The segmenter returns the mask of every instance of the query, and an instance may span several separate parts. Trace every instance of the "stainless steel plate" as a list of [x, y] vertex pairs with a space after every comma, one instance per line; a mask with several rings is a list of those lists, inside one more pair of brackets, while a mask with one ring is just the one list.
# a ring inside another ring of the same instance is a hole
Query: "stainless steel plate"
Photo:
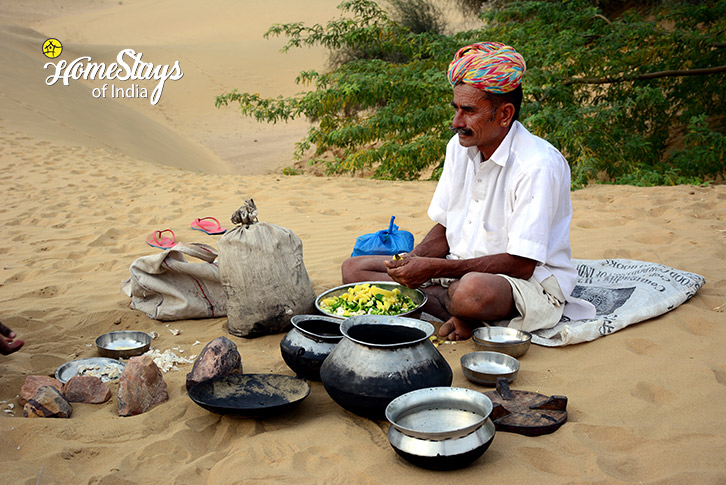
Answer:
[[111, 358], [95, 357], [93, 358], [80, 359], [68, 362], [60, 366], [56, 371], [55, 376], [57, 380], [64, 384], [73, 377], [77, 375], [92, 375], [100, 378], [105, 382], [118, 379], [126, 365], [124, 362]]

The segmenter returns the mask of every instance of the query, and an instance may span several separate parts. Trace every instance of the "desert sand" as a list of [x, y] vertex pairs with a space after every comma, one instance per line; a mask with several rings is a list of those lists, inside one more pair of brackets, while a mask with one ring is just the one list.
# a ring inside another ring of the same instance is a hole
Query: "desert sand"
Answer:
[[[598, 184], [573, 192], [572, 256], [583, 259], [624, 258], [655, 262], [703, 275], [708, 282], [690, 301], [666, 314], [587, 343], [555, 348], [532, 346], [512, 388], [568, 396], [568, 423], [552, 434], [533, 438], [499, 431], [486, 454], [467, 468], [450, 472], [427, 472], [400, 459], [387, 442], [388, 422], [356, 417], [333, 402], [319, 382], [311, 382], [311, 395], [290, 413], [262, 420], [232, 418], [207, 412], [188, 398], [184, 385], [191, 363], [165, 373], [170, 399], [139, 416], [120, 418], [115, 395], [105, 405], [74, 404], [72, 419], [24, 419], [16, 397], [27, 375], [51, 375], [67, 360], [97, 356], [94, 338], [109, 331], [127, 329], [159, 333], [152, 347], [191, 357], [215, 337], [227, 336], [239, 347], [245, 372], [293, 374], [280, 357], [282, 333], [249, 340], [228, 335], [225, 318], [159, 323], [128, 307], [130, 300], [119, 289], [132, 260], [158, 251], [143, 242], [152, 230], [172, 228], [180, 241], [216, 244], [218, 238], [190, 229], [193, 218], [213, 216], [229, 227], [230, 214], [251, 196], [257, 204], [261, 220], [292, 229], [303, 241], [305, 265], [318, 293], [340, 284], [339, 264], [350, 254], [356, 236], [385, 228], [391, 215], [419, 241], [432, 225], [425, 212], [436, 182], [388, 182], [345, 177], [283, 176], [280, 168], [290, 165], [294, 145], [308, 129], [305, 121], [267, 126], [239, 116], [233, 108], [215, 109], [214, 96], [235, 88], [270, 96], [293, 94], [302, 89], [293, 82], [302, 69], [325, 69], [324, 51], [307, 48], [280, 54], [281, 39], [263, 40], [262, 34], [272, 22], [324, 21], [338, 15], [337, 0], [196, 2], [143, 0], [63, 2], [1, 2], [0, 139], [1, 228], [0, 318], [27, 343], [18, 353], [0, 357], [0, 483], [422, 483], [427, 481], [514, 483], [726, 483], [726, 422], [723, 417], [726, 394], [726, 185], [638, 188]], [[158, 65], [179, 61], [185, 77], [166, 83], [161, 100], [95, 98], [90, 94], [99, 81], [47, 86], [41, 45], [48, 36], [63, 41], [66, 61], [81, 56], [112, 60], [120, 49], [133, 48]], [[490, 391], [466, 380], [459, 365], [459, 356], [476, 349], [471, 341], [438, 347], [454, 370], [454, 386]]]

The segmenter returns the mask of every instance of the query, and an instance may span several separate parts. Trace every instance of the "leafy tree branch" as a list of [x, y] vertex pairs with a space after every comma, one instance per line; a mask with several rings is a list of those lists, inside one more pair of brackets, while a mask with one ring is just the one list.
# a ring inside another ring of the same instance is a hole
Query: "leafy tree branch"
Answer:
[[[423, 6], [429, 0], [395, 0], [388, 11], [372, 0], [346, 0], [340, 4], [341, 16], [324, 25], [280, 24], [272, 26], [266, 35], [287, 37], [285, 49], [318, 44], [331, 50], [332, 67], [328, 72], [303, 71], [297, 81], [310, 89], [293, 97], [263, 98], [258, 95], [234, 91], [217, 96], [216, 106], [236, 105], [243, 115], [273, 123], [303, 116], [313, 123], [306, 137], [298, 143], [294, 157], [323, 165], [329, 174], [364, 172], [379, 178], [415, 179], [425, 172], [438, 176], [450, 132], [452, 92], [444, 73], [457, 48], [475, 41], [496, 40], [512, 45], [526, 58], [528, 69], [523, 83], [525, 98], [520, 118], [527, 128], [560, 148], [571, 165], [575, 187], [594, 181], [652, 184], [682, 183], [716, 179], [726, 175], [726, 85], [721, 74], [726, 64], [723, 36], [726, 31], [726, 0], [681, 1], [673, 0], [647, 0], [626, 3], [636, 8], [615, 14], [602, 10], [603, 0], [527, 1], [484, 1], [480, 28], [444, 36], [434, 9]], [[411, 22], [409, 12], [424, 13]]]
[[697, 76], [714, 74], [726, 72], [726, 65], [709, 68], [683, 70], [673, 70], [626, 76], [622, 76], [615, 78], [581, 78], [571, 79], [564, 82], [565, 85], [576, 84], [603, 84], [620, 82], [638, 80], [644, 80], [665, 77]]

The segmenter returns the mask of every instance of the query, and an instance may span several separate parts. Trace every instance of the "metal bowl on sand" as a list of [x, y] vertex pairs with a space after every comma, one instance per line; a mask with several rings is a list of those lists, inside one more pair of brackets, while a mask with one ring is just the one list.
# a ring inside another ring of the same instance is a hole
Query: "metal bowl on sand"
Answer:
[[475, 383], [488, 386], [496, 386], [498, 379], [506, 379], [510, 384], [516, 377], [520, 368], [520, 364], [517, 359], [506, 354], [498, 352], [481, 351], [466, 353], [460, 359], [462, 370], [466, 378]]
[[140, 355], [149, 350], [152, 338], [149, 334], [138, 331], [114, 331], [99, 336], [96, 340], [96, 344], [99, 354], [105, 357], [116, 358], [127, 358]]
[[528, 332], [508, 327], [499, 327], [487, 326], [478, 328], [473, 331], [472, 339], [479, 350], [499, 352], [507, 354], [513, 357], [520, 357], [526, 354], [530, 347], [531, 343], [532, 335]]

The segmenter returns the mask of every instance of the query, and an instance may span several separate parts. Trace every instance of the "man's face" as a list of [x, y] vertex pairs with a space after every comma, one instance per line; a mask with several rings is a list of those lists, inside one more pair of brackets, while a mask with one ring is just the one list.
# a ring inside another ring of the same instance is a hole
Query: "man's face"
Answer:
[[494, 150], [501, 141], [501, 126], [498, 113], [493, 110], [491, 101], [485, 98], [481, 90], [466, 84], [459, 84], [454, 87], [454, 98], [451, 104], [455, 108], [455, 113], [451, 127], [457, 131], [460, 144], [465, 147], [477, 146], [484, 152], [493, 145]]

